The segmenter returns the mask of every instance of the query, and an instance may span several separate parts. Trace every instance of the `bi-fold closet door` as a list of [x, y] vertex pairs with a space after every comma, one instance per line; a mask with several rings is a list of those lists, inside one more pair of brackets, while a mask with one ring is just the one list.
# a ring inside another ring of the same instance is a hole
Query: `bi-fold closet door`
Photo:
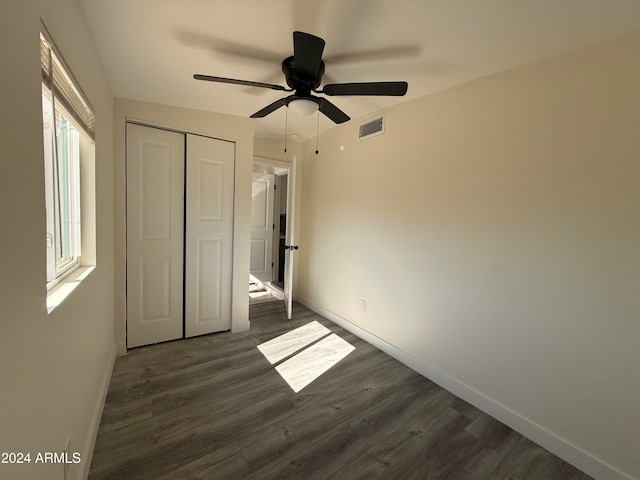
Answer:
[[231, 322], [234, 161], [236, 147], [232, 142], [129, 123], [126, 128], [127, 220], [127, 348], [231, 329]]

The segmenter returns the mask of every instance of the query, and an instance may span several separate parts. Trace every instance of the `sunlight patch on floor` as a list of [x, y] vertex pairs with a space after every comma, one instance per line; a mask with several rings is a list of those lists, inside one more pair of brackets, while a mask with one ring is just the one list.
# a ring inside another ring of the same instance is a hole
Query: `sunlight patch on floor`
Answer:
[[257, 347], [263, 354], [271, 364], [275, 364], [315, 341], [330, 333], [330, 330], [325, 327], [317, 321], [314, 321], [288, 332], [262, 344]]
[[[316, 321], [314, 321], [262, 344], [257, 347], [272, 365], [286, 358], [290, 357], [275, 367], [277, 371], [292, 389], [296, 393], [297, 393], [339, 362], [356, 348]], [[299, 351], [296, 355], [291, 355]]]
[[277, 366], [276, 369], [296, 394], [297, 393], [353, 351], [356, 348], [337, 335], [332, 333], [330, 335]]

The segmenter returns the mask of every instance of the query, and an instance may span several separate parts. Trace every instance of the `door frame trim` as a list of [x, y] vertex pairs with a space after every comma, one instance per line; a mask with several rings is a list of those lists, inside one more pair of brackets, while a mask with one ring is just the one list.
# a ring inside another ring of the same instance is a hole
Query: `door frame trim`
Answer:
[[[287, 174], [289, 182], [296, 182], [296, 180], [293, 176], [293, 164], [286, 161], [273, 159], [266, 157], [254, 155], [252, 165], [252, 172], [257, 173], [272, 173], [276, 176]], [[254, 169], [256, 165], [270, 168], [274, 170], [270, 172], [258, 172]], [[292, 297], [294, 296], [293, 292], [294, 286], [293, 278], [291, 278], [292, 293]], [[295, 197], [291, 201], [295, 202]], [[274, 288], [278, 288], [280, 291], [279, 287], [273, 286]], [[289, 190], [286, 194], [290, 195]], [[285, 276], [287, 272], [285, 268]], [[287, 198], [289, 202], [289, 195]]]

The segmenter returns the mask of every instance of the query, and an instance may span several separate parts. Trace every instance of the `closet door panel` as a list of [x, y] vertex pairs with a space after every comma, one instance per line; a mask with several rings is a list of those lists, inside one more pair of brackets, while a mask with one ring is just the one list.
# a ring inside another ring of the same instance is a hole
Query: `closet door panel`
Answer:
[[233, 234], [233, 202], [235, 145], [230, 142], [194, 135], [187, 135], [186, 197], [185, 294], [185, 333], [187, 337], [231, 329], [231, 317]]
[[183, 334], [183, 291], [184, 159], [185, 136], [179, 133], [133, 124], [127, 124], [126, 174], [127, 182], [127, 343], [128, 348], [181, 338]]

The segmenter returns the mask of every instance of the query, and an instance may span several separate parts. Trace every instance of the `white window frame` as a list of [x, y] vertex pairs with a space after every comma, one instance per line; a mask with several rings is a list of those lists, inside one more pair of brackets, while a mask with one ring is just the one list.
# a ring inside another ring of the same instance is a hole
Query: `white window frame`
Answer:
[[95, 163], [94, 126], [95, 116], [92, 108], [44, 29], [40, 36], [42, 84], [43, 135], [46, 223], [46, 266], [47, 308], [49, 313], [67, 297], [75, 288], [95, 267]]
[[[79, 150], [80, 136], [79, 128], [69, 119], [73, 118], [62, 105], [55, 105], [50, 91], [43, 83], [43, 131], [45, 174], [45, 198], [47, 227], [46, 232], [47, 262], [47, 288], [52, 288], [61, 277], [78, 267], [81, 254], [80, 191], [80, 154]], [[57, 112], [53, 114], [54, 107]]]

